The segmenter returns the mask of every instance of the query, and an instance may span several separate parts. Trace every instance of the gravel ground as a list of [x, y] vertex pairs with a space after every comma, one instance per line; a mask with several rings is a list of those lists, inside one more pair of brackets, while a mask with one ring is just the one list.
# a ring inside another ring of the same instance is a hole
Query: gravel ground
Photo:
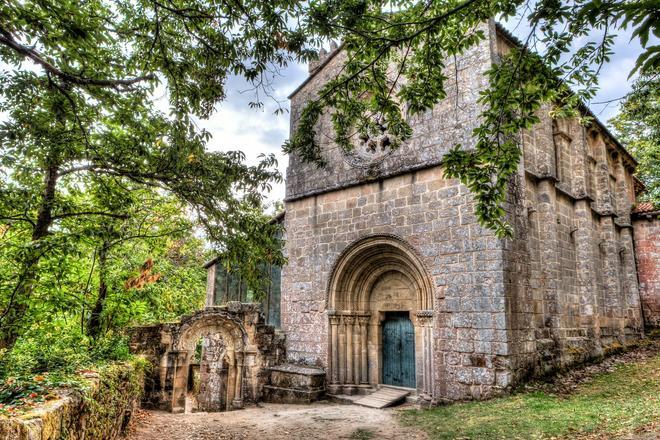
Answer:
[[127, 440], [158, 440], [193, 439], [197, 440], [224, 439], [263, 439], [267, 440], [324, 439], [402, 439], [411, 440], [428, 438], [421, 431], [399, 425], [395, 412], [403, 407], [381, 410], [357, 406], [324, 402], [320, 402], [309, 405], [262, 404], [258, 407], [249, 407], [243, 410], [217, 413], [201, 413], [175, 414], [159, 411], [139, 410], [132, 420]]

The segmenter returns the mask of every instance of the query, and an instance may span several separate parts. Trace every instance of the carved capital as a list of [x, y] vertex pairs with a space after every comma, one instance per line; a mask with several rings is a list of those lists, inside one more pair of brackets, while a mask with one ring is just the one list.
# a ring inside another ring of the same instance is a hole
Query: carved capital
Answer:
[[366, 325], [370, 322], [371, 316], [369, 315], [362, 315], [358, 316], [358, 321], [360, 325]]
[[345, 324], [349, 325], [353, 325], [355, 322], [355, 316], [348, 315], [344, 315], [343, 318]]
[[433, 315], [433, 311], [431, 310], [420, 310], [416, 312], [416, 316], [418, 321], [421, 325], [430, 325], [432, 321]]

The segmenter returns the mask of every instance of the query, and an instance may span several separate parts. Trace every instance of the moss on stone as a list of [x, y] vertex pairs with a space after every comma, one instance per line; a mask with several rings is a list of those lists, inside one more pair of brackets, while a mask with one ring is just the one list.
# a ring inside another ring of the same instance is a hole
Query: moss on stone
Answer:
[[148, 363], [143, 358], [135, 358], [129, 361], [102, 366], [95, 372], [86, 372], [85, 377], [86, 386], [79, 389], [67, 389], [59, 390], [60, 399], [46, 403], [19, 417], [0, 417], [0, 438], [23, 440], [38, 438], [42, 440], [76, 440], [84, 438], [105, 439], [116, 439], [125, 428], [135, 407], [139, 404], [143, 389], [143, 382]]

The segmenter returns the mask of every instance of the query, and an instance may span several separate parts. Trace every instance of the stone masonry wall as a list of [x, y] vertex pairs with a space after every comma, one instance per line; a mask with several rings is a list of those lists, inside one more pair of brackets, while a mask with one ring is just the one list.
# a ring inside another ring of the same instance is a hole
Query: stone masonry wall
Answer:
[[[292, 155], [287, 173], [286, 228], [285, 252], [289, 259], [282, 276], [282, 327], [286, 334], [289, 360], [328, 366], [328, 335], [327, 296], [330, 273], [341, 252], [360, 239], [377, 234], [395, 235], [411, 245], [425, 266], [434, 285], [433, 348], [433, 398], [450, 400], [491, 396], [532, 375], [538, 375], [598, 355], [609, 346], [641, 335], [641, 317], [629, 212], [633, 200], [632, 177], [635, 162], [597, 123], [587, 129], [571, 120], [551, 120], [548, 107], [540, 110], [541, 123], [520, 137], [525, 157], [511, 183], [505, 209], [516, 234], [514, 240], [500, 240], [477, 224], [470, 192], [456, 181], [443, 178], [439, 160], [457, 142], [468, 148], [473, 144], [470, 132], [479, 122], [480, 108], [475, 99], [488, 83], [483, 73], [510, 42], [489, 22], [489, 39], [458, 60], [459, 83], [448, 87], [448, 97], [431, 111], [410, 121], [414, 134], [412, 140], [390, 155], [371, 157], [358, 151], [347, 155], [331, 142], [332, 130], [327, 114], [320, 123], [322, 153], [330, 165], [320, 170]], [[339, 52], [292, 97], [292, 131], [304, 104], [340, 66], [343, 57]]]
[[468, 190], [456, 181], [444, 179], [440, 166], [287, 203], [285, 248], [289, 260], [283, 271], [282, 298], [282, 327], [287, 336], [287, 352], [289, 360], [328, 366], [328, 317], [326, 313], [326, 294], [333, 265], [343, 250], [361, 238], [378, 234], [388, 234], [400, 237], [414, 249], [427, 269], [434, 288], [434, 397], [451, 399], [476, 398], [492, 394], [510, 384], [510, 375], [506, 369], [508, 353], [503, 281], [501, 241], [477, 224]]
[[640, 294], [642, 305], [645, 324], [648, 327], [660, 328], [660, 219], [657, 211], [648, 215], [641, 215], [634, 219], [634, 233], [640, 290]]
[[539, 111], [541, 122], [522, 136], [524, 159], [519, 176], [512, 181], [507, 211], [515, 229], [515, 239], [505, 250], [507, 293], [511, 306], [507, 308], [511, 331], [513, 375], [517, 378], [541, 374], [598, 356], [611, 345], [623, 343], [642, 334], [639, 298], [629, 213], [634, 200], [633, 181], [634, 161], [596, 124], [586, 128], [574, 120], [552, 120], [547, 107]]
[[[331, 190], [412, 170], [437, 164], [447, 151], [458, 143], [467, 146], [473, 145], [472, 130], [478, 126], [482, 106], [476, 102], [480, 92], [488, 86], [487, 78], [483, 74], [491, 65], [491, 45], [494, 40], [494, 23], [481, 26], [487, 35], [493, 34], [478, 45], [457, 58], [455, 63], [447, 59], [445, 88], [447, 97], [432, 109], [422, 114], [411, 116], [408, 121], [414, 130], [413, 137], [396, 151], [372, 153], [358, 150], [347, 156], [333, 140], [331, 114], [327, 111], [321, 118], [317, 129], [322, 154], [328, 163], [323, 169], [313, 164], [304, 162], [296, 155], [290, 155], [286, 178], [286, 199], [295, 199], [315, 193]], [[291, 132], [293, 133], [306, 102], [312, 99], [326, 82], [337, 75], [347, 55], [340, 51], [328, 55], [331, 59], [298, 90], [291, 97]]]
[[[484, 396], [509, 385], [510, 375], [505, 370], [507, 349], [503, 297], [501, 242], [476, 224], [471, 197], [466, 188], [454, 181], [444, 179], [438, 164], [444, 154], [456, 144], [473, 145], [472, 130], [478, 125], [481, 108], [477, 101], [480, 91], [488, 86], [484, 72], [491, 66], [495, 28], [493, 22], [482, 25], [489, 37], [455, 61], [448, 61], [446, 89], [448, 97], [432, 109], [409, 120], [414, 133], [411, 139], [394, 152], [372, 154], [358, 150], [346, 155], [332, 140], [332, 129], [329, 112], [322, 116], [318, 128], [322, 153], [328, 164], [324, 169], [302, 162], [296, 155], [291, 155], [286, 182], [286, 251], [289, 261], [282, 275], [282, 327], [287, 335], [287, 351], [289, 360], [328, 366], [328, 321], [326, 299], [330, 272], [340, 253], [361, 238], [376, 234], [389, 234], [398, 236], [414, 248], [426, 265], [436, 289], [434, 328], [434, 397], [454, 399]], [[338, 52], [291, 97], [291, 128], [293, 132], [305, 103], [314, 96], [327, 80], [337, 74], [344, 60], [344, 53]]]

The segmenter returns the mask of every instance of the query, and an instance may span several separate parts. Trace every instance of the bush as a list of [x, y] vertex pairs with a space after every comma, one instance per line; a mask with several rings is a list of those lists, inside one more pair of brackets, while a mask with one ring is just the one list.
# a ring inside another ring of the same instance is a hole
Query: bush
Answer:
[[54, 397], [53, 390], [60, 387], [79, 389], [84, 388], [86, 382], [81, 379], [80, 373], [86, 370], [102, 371], [105, 365], [118, 361], [123, 361], [131, 359], [126, 337], [116, 333], [110, 333], [97, 340], [93, 340], [82, 333], [78, 325], [65, 322], [54, 322], [33, 327], [21, 337], [11, 351], [0, 350], [0, 413], [9, 415], [28, 410], [39, 403]]
[[64, 322], [56, 322], [51, 324], [35, 326], [22, 336], [10, 352], [0, 352], [0, 380], [9, 377], [28, 377], [46, 372], [57, 373], [65, 375], [74, 373], [79, 369], [112, 361], [125, 360], [131, 358], [126, 337], [116, 333], [109, 333], [105, 336], [95, 341], [85, 335], [80, 331], [79, 326]]

